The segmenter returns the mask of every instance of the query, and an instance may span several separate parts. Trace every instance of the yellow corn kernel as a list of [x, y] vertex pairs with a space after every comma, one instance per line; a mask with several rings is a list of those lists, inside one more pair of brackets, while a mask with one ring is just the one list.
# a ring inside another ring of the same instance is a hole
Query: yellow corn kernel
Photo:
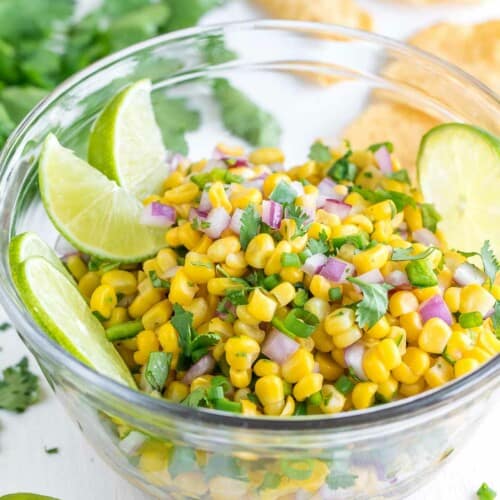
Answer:
[[291, 283], [292, 284], [302, 282], [304, 276], [304, 272], [300, 268], [290, 267], [285, 267], [280, 272], [280, 276], [283, 280]]
[[377, 384], [370, 382], [361, 382], [356, 384], [352, 392], [352, 403], [355, 409], [364, 409], [368, 408], [374, 404], [375, 398], [376, 393], [378, 388]]
[[343, 373], [344, 369], [336, 363], [328, 353], [318, 352], [315, 357], [316, 362], [317, 362], [319, 367], [319, 371], [323, 376], [326, 381], [334, 381], [338, 379]]
[[102, 284], [106, 284], [112, 286], [116, 292], [122, 294], [127, 295], [131, 295], [136, 291], [137, 285], [137, 281], [134, 275], [130, 272], [122, 270], [115, 269], [107, 272], [102, 275], [101, 282]]
[[295, 288], [291, 283], [287, 282], [282, 282], [270, 291], [271, 295], [275, 298], [279, 305], [280, 306], [285, 306], [291, 302], [295, 298], [296, 292]]
[[287, 171], [288, 174], [292, 179], [297, 180], [305, 179], [309, 177], [314, 176], [317, 171], [316, 163], [313, 161], [307, 161], [305, 164], [295, 167]]
[[475, 370], [480, 367], [480, 363], [477, 359], [471, 358], [463, 358], [455, 362], [454, 369], [454, 375], [456, 379], [471, 372]]
[[241, 192], [233, 190], [230, 197], [230, 201], [233, 208], [238, 208], [243, 210], [251, 204], [257, 206], [261, 204], [262, 200], [262, 195], [261, 191], [255, 188], [244, 188]]
[[234, 253], [229, 253], [226, 257], [225, 261], [226, 265], [232, 268], [245, 271], [247, 267], [247, 264], [244, 256], [244, 252], [239, 251]]
[[163, 183], [163, 187], [165, 190], [173, 188], [181, 185], [184, 181], [184, 177], [182, 173], [176, 170], [177, 171], [172, 172]]
[[251, 293], [249, 297], [249, 301], [247, 307], [247, 311], [253, 316], [260, 321], [267, 322], [271, 321], [276, 311], [277, 306], [277, 302], [270, 296], [265, 294], [260, 288], [255, 288]]
[[402, 396], [409, 397], [416, 395], [424, 391], [426, 384], [424, 377], [420, 377], [415, 383], [411, 384], [400, 384], [399, 388], [399, 392]]
[[208, 196], [211, 203], [213, 207], [217, 208], [221, 207], [225, 209], [227, 213], [232, 213], [232, 206], [230, 202], [224, 189], [224, 185], [221, 181], [213, 182], [208, 190]]
[[380, 358], [388, 369], [391, 370], [396, 367], [401, 363], [401, 355], [398, 347], [395, 341], [391, 338], [387, 338], [382, 340], [376, 347], [378, 354]]
[[331, 313], [325, 318], [324, 323], [324, 328], [327, 334], [334, 336], [338, 334], [351, 328], [354, 324], [354, 313], [352, 309], [348, 308], [339, 308]]
[[139, 462], [139, 469], [145, 473], [155, 473], [166, 470], [168, 465], [169, 448], [163, 442], [151, 440], [148, 440], [145, 445], [142, 446]]
[[147, 276], [149, 276], [151, 272], [153, 272], [160, 276], [161, 276], [161, 270], [156, 259], [147, 259], [143, 264], [143, 269]]
[[347, 366], [345, 362], [344, 354], [344, 350], [340, 348], [334, 348], [331, 353], [331, 356], [334, 361], [340, 366], [345, 369]]
[[457, 360], [462, 358], [474, 345], [474, 343], [470, 335], [461, 329], [457, 330], [456, 328], [460, 328], [459, 325], [455, 326], [452, 330], [452, 333], [446, 347], [447, 354], [452, 358]]
[[195, 391], [197, 389], [202, 388], [206, 389], [210, 387], [213, 377], [212, 375], [201, 375], [203, 376], [196, 377], [192, 382], [190, 386], [190, 391], [191, 393]]
[[399, 384], [393, 377], [389, 377], [388, 379], [378, 385], [377, 394], [379, 395], [387, 402], [391, 401], [397, 393]]
[[103, 325], [106, 328], [126, 322], [128, 319], [127, 309], [123, 307], [115, 307], [112, 311], [111, 315], [108, 321], [104, 322]]
[[194, 283], [206, 283], [215, 277], [215, 268], [213, 262], [205, 255], [191, 251], [186, 254], [184, 267], [183, 269], [188, 280]]
[[376, 346], [370, 349], [364, 354], [363, 359], [363, 369], [365, 373], [369, 380], [376, 383], [380, 383], [384, 382], [389, 379], [390, 375], [390, 371], [385, 365], [379, 354]]
[[137, 296], [129, 307], [128, 312], [131, 318], [136, 319], [141, 317], [156, 303], [161, 301], [164, 297], [164, 292], [160, 289], [151, 287], [141, 293]]
[[404, 355], [406, 351], [407, 347], [407, 333], [403, 328], [395, 326], [391, 326], [389, 334], [387, 338], [391, 339], [396, 345], [399, 351], [400, 355]]
[[359, 275], [374, 269], [380, 269], [389, 259], [391, 250], [389, 246], [379, 244], [367, 250], [362, 251], [353, 256], [353, 262]]
[[318, 274], [317, 274], [312, 277], [309, 287], [310, 292], [316, 297], [326, 301], [330, 300], [329, 299], [329, 291], [332, 286], [331, 282], [324, 277]]
[[304, 309], [309, 312], [313, 314], [322, 322], [328, 315], [330, 311], [330, 306], [328, 301], [315, 297], [310, 298], [304, 305]]
[[188, 305], [183, 307], [185, 310], [193, 314], [193, 327], [196, 328], [199, 326], [207, 319], [209, 310], [207, 301], [202, 297], [197, 297]]
[[310, 352], [314, 351], [315, 345], [314, 340], [310, 337], [306, 337], [308, 338], [298, 338], [297, 340], [301, 347], [305, 349]]
[[245, 323], [240, 320], [236, 320], [233, 324], [234, 335], [236, 335], [249, 337], [256, 341], [258, 344], [262, 344], [265, 339], [266, 334], [264, 330], [260, 329], [257, 325], [250, 325]]
[[169, 229], [168, 229], [166, 233], [165, 234], [165, 240], [166, 242], [169, 247], [177, 247], [181, 245], [181, 243], [179, 237], [179, 228], [177, 227], [173, 227]]
[[303, 401], [313, 394], [320, 391], [322, 387], [323, 381], [323, 376], [319, 373], [309, 373], [300, 379], [295, 385], [293, 390], [293, 394], [294, 398], [298, 401]]
[[92, 311], [98, 313], [104, 318], [109, 319], [111, 315], [112, 310], [117, 304], [117, 299], [115, 291], [112, 286], [106, 285], [101, 285], [96, 288], [92, 294], [90, 301], [90, 306]]
[[307, 235], [309, 238], [318, 239], [320, 238], [320, 234], [325, 233], [328, 239], [331, 237], [332, 229], [327, 225], [316, 221], [311, 223], [308, 229]]
[[396, 206], [392, 200], [386, 200], [367, 207], [365, 210], [366, 215], [375, 221], [387, 220], [391, 220], [395, 216], [397, 212]]
[[177, 266], [177, 254], [173, 249], [169, 248], [162, 248], [158, 253], [156, 257], [157, 264], [160, 270], [160, 274], [164, 275], [163, 274], [173, 268]]
[[202, 237], [202, 232], [198, 231], [193, 228], [190, 222], [186, 222], [178, 227], [178, 236], [180, 244], [185, 246], [188, 250], [192, 250], [199, 244]]
[[371, 233], [371, 238], [381, 243], [388, 243], [391, 239], [393, 235], [393, 227], [390, 220], [383, 220], [375, 223], [375, 228], [372, 234]]
[[424, 377], [429, 387], [434, 388], [442, 385], [452, 380], [454, 375], [454, 371], [452, 365], [447, 362], [444, 358], [438, 357], [434, 365], [425, 372]]
[[314, 346], [316, 350], [323, 353], [327, 353], [333, 351], [333, 343], [332, 336], [328, 335], [320, 325], [314, 332], [310, 337], [314, 342]]
[[460, 296], [460, 302], [459, 313], [465, 313], [479, 311], [484, 317], [494, 306], [496, 301], [493, 295], [480, 285], [476, 284], [471, 284], [462, 288]]
[[500, 353], [500, 341], [493, 332], [486, 330], [482, 330], [479, 335], [477, 345], [493, 355], [499, 353]]
[[252, 370], [250, 369], [240, 370], [230, 367], [229, 376], [232, 385], [237, 388], [243, 388], [248, 387], [251, 381], [252, 375]]
[[369, 234], [373, 232], [374, 228], [373, 224], [368, 217], [362, 214], [356, 214], [348, 216], [344, 219], [343, 224], [352, 224], [358, 226], [360, 230], [364, 231]]
[[162, 200], [165, 204], [169, 204], [176, 205], [192, 202], [199, 194], [199, 189], [197, 185], [191, 182], [186, 183], [167, 190], [164, 194]]
[[424, 325], [422, 331], [419, 336], [418, 343], [421, 349], [429, 353], [439, 354], [443, 352], [450, 337], [452, 332], [450, 327], [440, 318], [430, 318]]
[[295, 401], [292, 396], [291, 397], [290, 395], [286, 397], [285, 404], [280, 414], [281, 417], [286, 417], [291, 416], [294, 414], [295, 410]]
[[432, 286], [434, 287], [417, 288], [412, 291], [412, 293], [416, 296], [419, 301], [419, 302], [423, 302], [428, 299], [436, 295], [441, 295], [442, 293], [439, 287], [437, 286]]
[[269, 165], [276, 163], [284, 163], [285, 159], [285, 155], [280, 149], [273, 147], [264, 147], [256, 150], [249, 154], [249, 158], [250, 162], [256, 165], [264, 164]]
[[248, 310], [248, 309], [247, 305], [238, 305], [236, 308], [236, 314], [239, 319], [240, 320], [244, 323], [249, 325], [256, 326], [260, 323], [260, 320], [259, 320], [252, 315]]
[[301, 347], [283, 363], [281, 369], [284, 380], [290, 383], [295, 383], [313, 371], [314, 365], [314, 357], [309, 351], [302, 347]]
[[243, 147], [239, 146], [228, 145], [224, 143], [218, 143], [216, 147], [218, 151], [220, 151], [223, 155], [231, 157], [237, 157], [242, 156], [246, 153]]
[[179, 381], [172, 381], [168, 386], [165, 395], [167, 399], [178, 403], [182, 402], [189, 394], [189, 387], [185, 384]]
[[243, 415], [250, 416], [255, 416], [259, 415], [259, 412], [257, 407], [256, 404], [247, 399], [243, 399], [239, 402], [241, 402], [242, 412]]
[[[318, 209], [316, 212], [316, 221], [329, 227], [332, 231], [332, 236], [337, 237], [337, 234], [334, 232], [339, 230], [339, 228], [344, 227], [349, 228], [348, 230], [350, 234], [354, 234], [359, 232], [358, 226], [351, 224], [344, 223], [343, 226], [341, 220], [338, 215], [332, 214], [323, 209]], [[346, 236], [343, 234], [339, 236]]]
[[399, 319], [401, 327], [406, 331], [407, 342], [412, 343], [418, 342], [418, 338], [421, 332], [423, 327], [420, 315], [416, 312], [410, 312], [410, 313], [402, 315]]
[[213, 358], [218, 362], [219, 362], [225, 353], [225, 343], [221, 341], [213, 348], [212, 353]]
[[265, 266], [264, 271], [266, 275], [270, 275], [279, 273], [282, 268], [281, 263], [281, 257], [283, 253], [292, 253], [292, 247], [288, 241], [283, 240], [278, 243], [273, 251], [267, 260]]
[[284, 173], [279, 172], [268, 175], [264, 181], [262, 189], [265, 197], [268, 198], [277, 185], [282, 181], [290, 183], [291, 181], [290, 177]]
[[405, 220], [408, 225], [409, 229], [413, 232], [423, 228], [423, 221], [421, 211], [417, 208], [413, 207], [409, 205], [405, 207], [403, 212], [405, 217]]
[[275, 248], [274, 240], [270, 234], [261, 233], [254, 237], [248, 244], [245, 254], [245, 258], [248, 264], [257, 269], [264, 269], [267, 261], [269, 259]]
[[142, 318], [143, 327], [147, 330], [154, 330], [165, 323], [169, 320], [172, 314], [172, 306], [168, 300], [163, 300], [155, 305], [146, 312]]
[[264, 407], [283, 402], [284, 398], [284, 391], [282, 379], [276, 375], [267, 375], [258, 379], [255, 385], [255, 392], [259, 400]]
[[240, 251], [241, 247], [239, 239], [235, 236], [228, 236], [230, 237], [221, 238], [211, 244], [207, 251], [207, 256], [212, 262], [217, 263], [224, 262], [229, 254], [236, 254]]
[[467, 352], [467, 357], [475, 359], [479, 362], [481, 363], [485, 363], [489, 359], [491, 358], [491, 354], [487, 351], [484, 349], [480, 347], [474, 347]]
[[190, 304], [199, 288], [195, 284], [191, 282], [183, 269], [180, 269], [174, 276], [171, 281], [169, 296], [169, 300], [173, 305], [177, 303], [184, 306]]
[[337, 390], [334, 386], [329, 384], [325, 384], [321, 389], [322, 401], [320, 405], [321, 411], [326, 414], [332, 414], [340, 412], [344, 407], [346, 400], [345, 396]]
[[246, 370], [250, 369], [260, 353], [260, 346], [254, 339], [244, 336], [240, 336], [238, 337], [232, 337], [228, 339], [225, 346], [226, 358], [229, 365], [236, 370]]
[[457, 313], [460, 307], [460, 302], [461, 288], [457, 287], [451, 287], [445, 290], [444, 299], [451, 313]]
[[332, 337], [335, 347], [341, 348], [345, 348], [353, 344], [358, 341], [362, 337], [362, 333], [359, 327], [353, 326], [346, 330], [336, 334]]
[[169, 322], [160, 327], [157, 332], [159, 342], [163, 350], [163, 351], [171, 353], [176, 354], [180, 352], [180, 347], [178, 338], [178, 334], [176, 330], [172, 324]]
[[207, 332], [211, 332], [218, 333], [225, 339], [231, 337], [233, 334], [233, 328], [231, 324], [219, 318], [212, 318], [208, 324], [208, 328]]
[[262, 377], [268, 375], [280, 375], [280, 366], [275, 362], [271, 360], [267, 359], [261, 359], [256, 362], [253, 368], [254, 372], [257, 376]]
[[91, 297], [96, 288], [100, 285], [101, 278], [100, 274], [96, 272], [89, 272], [84, 274], [80, 280], [78, 284], [78, 288], [81, 294], [89, 301]]
[[[159, 350], [159, 343], [158, 338], [154, 332], [150, 330], [143, 330], [138, 334], [136, 338], [138, 351], [134, 354], [140, 353], [143, 356], [147, 359], [151, 352], [155, 352]], [[135, 355], [133, 356], [139, 364], [145, 364], [139, 362], [139, 359], [136, 359]]]
[[66, 258], [65, 264], [74, 278], [78, 281], [88, 272], [87, 264], [81, 259], [79, 255], [71, 255]]
[[390, 325], [388, 319], [386, 315], [384, 315], [367, 331], [367, 335], [371, 337], [376, 339], [380, 339], [385, 337], [389, 334], [390, 330]]
[[491, 288], [491, 293], [494, 297], [496, 300], [500, 301], [500, 284], [494, 284]]
[[429, 369], [430, 363], [430, 357], [427, 353], [420, 349], [415, 347], [409, 347], [404, 355], [403, 355], [401, 364], [392, 370], [392, 374], [395, 379], [401, 383], [410, 384], [416, 383], [419, 378]]
[[391, 297], [389, 301], [389, 310], [391, 315], [395, 317], [399, 317], [403, 315], [408, 313], [417, 311], [419, 304], [418, 300], [412, 292], [406, 291], [396, 291]]

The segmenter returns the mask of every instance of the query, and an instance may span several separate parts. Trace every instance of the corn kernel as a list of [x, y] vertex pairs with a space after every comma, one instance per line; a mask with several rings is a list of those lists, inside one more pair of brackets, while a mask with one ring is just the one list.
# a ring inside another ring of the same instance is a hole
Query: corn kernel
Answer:
[[319, 373], [310, 373], [301, 378], [296, 384], [293, 390], [293, 394], [294, 398], [298, 401], [302, 401], [306, 399], [313, 394], [320, 391], [322, 387], [323, 381], [323, 376]]
[[143, 315], [142, 320], [143, 325], [145, 330], [154, 330], [165, 323], [169, 320], [172, 314], [172, 306], [168, 300], [164, 300], [154, 305], [152, 308], [151, 308]]
[[260, 346], [255, 340], [249, 337], [239, 336], [241, 337], [232, 337], [228, 339], [225, 346], [226, 360], [231, 367], [237, 370], [246, 370], [250, 369], [260, 353]]
[[301, 347], [282, 364], [282, 375], [285, 381], [291, 383], [295, 383], [305, 376], [313, 371], [314, 365], [314, 356], [308, 351]]
[[391, 297], [389, 301], [389, 310], [392, 316], [399, 317], [403, 315], [408, 313], [417, 311], [419, 303], [417, 299], [414, 294], [408, 291], [396, 291]]
[[257, 269], [264, 269], [267, 261], [270, 257], [275, 247], [274, 241], [271, 235], [262, 233], [254, 237], [248, 244], [245, 254], [245, 258], [248, 264]]
[[332, 414], [340, 412], [344, 407], [346, 400], [345, 396], [337, 390], [334, 386], [329, 384], [324, 384], [321, 390], [322, 400], [320, 405], [321, 411], [326, 414]]
[[81, 279], [88, 271], [87, 266], [84, 262], [79, 255], [71, 255], [66, 258], [65, 263], [70, 272], [77, 281], [81, 280]]
[[378, 388], [377, 384], [370, 382], [361, 382], [356, 384], [352, 392], [352, 403], [355, 409], [364, 409], [369, 407], [373, 405], [375, 400], [375, 395]]
[[257, 376], [262, 377], [268, 375], [279, 375], [280, 371], [280, 366], [275, 362], [271, 360], [265, 359], [261, 359], [256, 362], [253, 368], [254, 372]]
[[229, 376], [232, 385], [237, 388], [243, 388], [248, 387], [251, 381], [252, 373], [251, 369], [246, 369], [240, 370], [230, 367]]
[[275, 298], [280, 306], [284, 306], [290, 303], [295, 298], [296, 292], [295, 288], [291, 283], [287, 282], [282, 282], [270, 291], [271, 295]]
[[431, 368], [428, 369], [424, 375], [425, 380], [429, 386], [429, 387], [434, 388], [442, 385], [453, 379], [454, 373], [453, 367], [443, 358], [439, 357]]
[[264, 407], [278, 403], [282, 403], [284, 399], [283, 381], [276, 375], [267, 375], [258, 379], [255, 385], [255, 392], [259, 400]]
[[389, 259], [391, 250], [389, 246], [379, 244], [369, 249], [362, 251], [353, 256], [353, 262], [359, 274], [362, 274], [374, 269], [380, 269]]
[[484, 317], [495, 305], [495, 297], [480, 285], [476, 284], [471, 284], [462, 288], [460, 296], [460, 305], [459, 309], [460, 313], [465, 313], [479, 311]]
[[103, 318], [108, 319], [110, 318], [112, 310], [117, 304], [117, 299], [115, 291], [111, 286], [107, 285], [101, 285], [96, 288], [92, 294], [90, 301], [90, 306], [92, 311], [100, 314]]
[[439, 354], [443, 352], [450, 337], [452, 332], [449, 326], [440, 318], [430, 318], [424, 325], [422, 331], [419, 336], [418, 343], [421, 349], [429, 353]]
[[456, 379], [471, 372], [475, 370], [480, 367], [480, 363], [477, 359], [471, 358], [464, 358], [457, 361], [454, 366], [454, 375]]
[[249, 301], [247, 307], [247, 311], [253, 316], [260, 321], [267, 322], [271, 321], [275, 314], [277, 306], [277, 302], [270, 296], [263, 293], [260, 288], [256, 288], [256, 289], [252, 291], [249, 297]]

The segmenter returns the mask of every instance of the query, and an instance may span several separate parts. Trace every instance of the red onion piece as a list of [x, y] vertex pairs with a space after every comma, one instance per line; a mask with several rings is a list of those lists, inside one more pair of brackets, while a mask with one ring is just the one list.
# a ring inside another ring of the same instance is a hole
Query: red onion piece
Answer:
[[384, 283], [384, 278], [382, 274], [379, 269], [374, 269], [372, 270], [367, 272], [356, 277], [366, 283], [373, 284], [380, 284]]
[[363, 358], [365, 351], [365, 347], [361, 342], [356, 342], [344, 350], [344, 360], [348, 368], [352, 368], [357, 377], [363, 380], [367, 380], [367, 378], [363, 368]]
[[211, 354], [206, 354], [202, 358], [189, 368], [189, 369], [185, 374], [182, 381], [183, 383], [188, 385], [191, 384], [194, 379], [200, 376], [210, 373], [215, 367], [216, 363], [214, 359]]
[[386, 147], [382, 146], [374, 153], [374, 157], [382, 173], [386, 175], [392, 173], [393, 169], [392, 166], [392, 162], [391, 158], [390, 153]]
[[229, 227], [234, 233], [239, 235], [240, 233], [241, 223], [241, 219], [244, 212], [242, 209], [237, 208], [233, 213], [230, 223]]
[[212, 209], [212, 205], [210, 201], [208, 191], [204, 190], [201, 195], [199, 204], [198, 206], [198, 210], [209, 213], [208, 212]]
[[441, 319], [449, 325], [453, 324], [452, 323], [452, 316], [450, 311], [442, 296], [438, 294], [436, 294], [422, 303], [419, 308], [419, 312], [422, 319], [424, 325], [429, 319], [437, 317]]
[[321, 269], [326, 263], [328, 259], [325, 255], [321, 254], [316, 254], [307, 258], [302, 267], [302, 270], [307, 274], [311, 276], [318, 273]]
[[295, 191], [297, 196], [301, 196], [304, 195], [304, 188], [303, 184], [298, 181], [293, 181], [291, 184], [291, 186], [294, 190]]
[[336, 185], [336, 184], [333, 180], [328, 177], [324, 177], [320, 182], [317, 187], [318, 187], [319, 193], [327, 197], [329, 197], [333, 192], [333, 190]]
[[417, 230], [412, 233], [413, 240], [428, 246], [439, 246], [440, 243], [437, 237], [429, 230], [425, 228]]
[[243, 157], [235, 157], [225, 156], [220, 159], [225, 162], [227, 166], [231, 168], [240, 167], [248, 167], [250, 164], [247, 158]]
[[465, 262], [458, 266], [454, 273], [453, 278], [456, 283], [461, 286], [465, 286], [471, 284], [477, 284], [481, 285], [485, 282], [486, 278], [486, 274], [469, 262]]
[[144, 225], [159, 227], [170, 227], [175, 223], [176, 215], [175, 209], [173, 207], [157, 202], [152, 202], [145, 206], [140, 217], [140, 223]]
[[55, 252], [60, 258], [65, 259], [70, 256], [75, 255], [80, 252], [72, 246], [62, 235], [58, 235], [54, 247]]
[[404, 271], [396, 270], [388, 274], [385, 280], [387, 283], [397, 288], [408, 287], [410, 283], [406, 273]]
[[169, 173], [174, 171], [183, 163], [188, 162], [188, 159], [186, 157], [179, 153], [173, 153], [168, 156], [167, 161], [168, 171]]
[[490, 317], [494, 314], [495, 310], [495, 308], [493, 308], [489, 309], [486, 313], [486, 314], [483, 315], [483, 319], [486, 319]]
[[221, 234], [228, 226], [231, 220], [231, 216], [227, 213], [225, 209], [221, 207], [219, 207], [211, 210], [206, 220], [206, 221], [210, 226], [203, 230], [206, 235], [213, 239], [218, 238]]
[[319, 272], [319, 274], [330, 281], [339, 282], [342, 278], [347, 267], [348, 263], [342, 260], [335, 258], [327, 258], [326, 262]]
[[341, 201], [332, 198], [328, 198], [325, 202], [324, 209], [327, 212], [338, 216], [343, 221], [351, 212], [352, 206]]
[[278, 330], [273, 328], [266, 337], [261, 349], [262, 353], [270, 359], [281, 365], [300, 347], [299, 344], [289, 337]]
[[263, 200], [262, 203], [262, 221], [269, 226], [274, 229], [279, 229], [281, 221], [283, 217], [283, 208], [281, 204], [277, 202], [269, 200]]

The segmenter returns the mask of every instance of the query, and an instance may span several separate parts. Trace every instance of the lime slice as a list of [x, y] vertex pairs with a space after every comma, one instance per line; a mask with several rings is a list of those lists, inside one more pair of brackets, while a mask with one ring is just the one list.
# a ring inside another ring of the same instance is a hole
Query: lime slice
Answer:
[[39, 181], [42, 200], [49, 216], [60, 233], [74, 246], [81, 251], [108, 261], [131, 262], [139, 262], [155, 254], [161, 247], [165, 246], [164, 237], [165, 229], [144, 225], [139, 222], [143, 209], [142, 204], [129, 192], [77, 157], [69, 150], [62, 147], [53, 135], [49, 135], [44, 144], [39, 164]]
[[88, 153], [88, 159], [91, 165], [97, 168], [108, 177], [127, 189], [141, 200], [151, 194], [160, 194], [162, 184], [167, 175], [166, 152], [162, 139], [161, 132], [156, 122], [151, 100], [151, 82], [147, 80], [140, 80], [124, 89], [111, 99], [98, 118], [90, 134]]
[[52, 249], [37, 235], [31, 232], [27, 232], [15, 236], [11, 241], [9, 247], [9, 262], [12, 269], [16, 267], [26, 259], [33, 256], [40, 256], [44, 258], [60, 271], [73, 281], [73, 279], [71, 275]]
[[500, 140], [482, 129], [470, 125], [451, 123], [438, 126], [430, 130], [422, 139], [417, 162], [419, 181], [425, 200], [434, 203], [443, 218], [440, 224], [450, 247], [467, 251], [477, 251], [482, 245], [485, 239], [489, 239], [496, 254], [500, 253], [500, 232], [498, 228], [500, 217]]
[[136, 387], [135, 382], [125, 363], [112, 344], [106, 338], [103, 326], [91, 312], [86, 302], [72, 282], [43, 257], [29, 257], [12, 270], [19, 294], [33, 318], [49, 336], [79, 360], [93, 368], [100, 373], [131, 387]]

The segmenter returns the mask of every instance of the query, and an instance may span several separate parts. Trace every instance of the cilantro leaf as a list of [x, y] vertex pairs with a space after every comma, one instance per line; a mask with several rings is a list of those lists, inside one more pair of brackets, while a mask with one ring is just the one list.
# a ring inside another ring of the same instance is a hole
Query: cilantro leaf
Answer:
[[284, 181], [280, 181], [276, 186], [269, 197], [270, 200], [274, 201], [283, 205], [293, 203], [297, 197], [297, 193], [293, 187], [289, 183]]
[[405, 169], [403, 169], [396, 172], [386, 175], [387, 178], [394, 180], [398, 182], [405, 183], [411, 186], [411, 182], [408, 171]]
[[425, 259], [437, 248], [433, 247], [429, 247], [424, 251], [418, 254], [414, 255], [412, 254], [413, 250], [413, 246], [408, 248], [395, 248], [392, 254], [391, 259], [393, 261], [411, 261]]
[[0, 103], [4, 106], [6, 111], [12, 120], [16, 123], [20, 122], [33, 107], [42, 99], [47, 95], [48, 91], [32, 86], [9, 86], [0, 91]]
[[241, 218], [240, 236], [240, 240], [242, 248], [246, 249], [249, 243], [253, 238], [259, 234], [261, 222], [261, 218], [253, 204], [249, 204], [244, 211]]
[[353, 152], [349, 149], [342, 157], [335, 161], [335, 162], [329, 170], [327, 174], [331, 178], [336, 181], [340, 181], [345, 180], [354, 181], [357, 174], [358, 170], [357, 166], [350, 162], [349, 159]]
[[476, 493], [479, 500], [494, 500], [497, 496], [495, 491], [490, 488], [486, 483], [483, 483], [477, 491]]
[[275, 118], [269, 113], [263, 110], [252, 101], [245, 94], [234, 87], [225, 79], [215, 79], [213, 83], [214, 96], [220, 107], [223, 122], [226, 127], [232, 134], [245, 140], [252, 145], [257, 147], [266, 146], [274, 146], [278, 144], [281, 134], [281, 129]]
[[244, 305], [248, 304], [248, 291], [245, 289], [235, 289], [231, 290], [228, 290], [225, 295], [225, 298], [230, 301], [233, 305]]
[[352, 487], [355, 483], [358, 476], [345, 472], [332, 471], [327, 477], [326, 480], [329, 489], [333, 490], [340, 489], [346, 489]]
[[237, 53], [227, 48], [225, 44], [224, 37], [221, 35], [209, 35], [204, 42], [202, 49], [203, 57], [206, 62], [211, 65], [221, 64], [233, 60], [237, 57]]
[[308, 214], [300, 207], [295, 205], [290, 205], [286, 207], [286, 217], [295, 221], [296, 223], [296, 228], [295, 233], [292, 237], [292, 239], [302, 236], [307, 233], [307, 230], [310, 225], [310, 218]]
[[308, 157], [312, 160], [321, 163], [326, 163], [332, 160], [332, 155], [329, 148], [325, 145], [319, 142], [315, 142], [310, 148], [310, 151]]
[[357, 278], [346, 278], [351, 282], [357, 285], [363, 291], [363, 300], [357, 305], [356, 312], [356, 318], [359, 325], [363, 328], [372, 328], [382, 316], [387, 312], [388, 306], [388, 290], [393, 288], [387, 284], [369, 284]]
[[170, 8], [171, 12], [170, 18], [166, 26], [166, 31], [172, 31], [194, 26], [196, 25], [202, 16], [212, 9], [221, 6], [225, 3], [225, 0], [167, 0], [167, 4]]
[[311, 238], [310, 237], [307, 243], [306, 248], [310, 251], [311, 255], [320, 254], [326, 254], [329, 250], [329, 246], [326, 233], [323, 230], [319, 235], [320, 239], [319, 240]]
[[55, 454], [59, 453], [59, 448], [57, 447], [49, 448], [45, 447], [44, 449], [45, 453], [50, 454]]
[[5, 331], [11, 328], [12, 326], [12, 325], [6, 322], [4, 322], [0, 324], [0, 331]]
[[423, 226], [433, 232], [436, 232], [438, 223], [442, 218], [433, 205], [428, 203], [424, 203], [420, 205], [420, 208], [422, 215]]
[[145, 371], [145, 378], [153, 390], [161, 392], [164, 388], [167, 379], [169, 374], [172, 358], [172, 353], [162, 352], [151, 352], [149, 356]]
[[361, 188], [357, 186], [352, 186], [352, 191], [361, 195], [364, 199], [373, 203], [376, 203], [387, 200], [392, 200], [395, 204], [398, 212], [402, 211], [407, 206], [417, 207], [415, 201], [411, 196], [399, 192], [381, 189], [373, 190]]
[[38, 400], [39, 394], [38, 377], [29, 371], [28, 366], [28, 360], [25, 356], [18, 364], [7, 368], [3, 372], [3, 379], [0, 380], [0, 408], [15, 412], [23, 412], [29, 406], [33, 404]]
[[221, 338], [219, 334], [215, 333], [209, 333], [205, 334], [197, 334], [191, 343], [192, 361], [196, 362], [208, 353], [210, 347], [214, 346], [219, 342]]
[[175, 446], [171, 455], [169, 462], [169, 472], [172, 478], [176, 477], [180, 474], [188, 472], [197, 471], [199, 468], [196, 459], [196, 455], [194, 449], [190, 447]]
[[350, 244], [356, 247], [357, 249], [362, 250], [366, 249], [370, 245], [370, 240], [369, 236], [366, 232], [362, 231], [360, 233], [336, 238], [333, 239], [332, 242], [334, 248], [337, 249], [341, 247], [345, 244]]
[[193, 330], [192, 326], [193, 318], [193, 314], [178, 304], [173, 304], [173, 310], [174, 314], [171, 321], [179, 336], [179, 341], [182, 352], [183, 355], [189, 357], [191, 354], [191, 343], [193, 336]]
[[386, 149], [390, 152], [388, 153], [393, 153], [394, 149], [393, 143], [389, 142], [380, 142], [382, 143], [377, 143], [370, 145], [367, 149], [370, 151], [375, 153], [377, 151], [382, 147], [386, 147]]
[[493, 332], [495, 333], [496, 337], [500, 339], [500, 301], [498, 300], [497, 300], [494, 307], [494, 312], [492, 316]]
[[486, 240], [481, 248], [480, 253], [483, 263], [484, 271], [490, 280], [490, 283], [493, 284], [495, 280], [497, 274], [500, 270], [500, 264], [495, 255], [491, 247], [491, 244], [489, 240]]
[[152, 270], [153, 271], [149, 271], [149, 277], [152, 284], [154, 288], [162, 288], [169, 289], [170, 287], [170, 282], [169, 282], [158, 277], [156, 271]]

